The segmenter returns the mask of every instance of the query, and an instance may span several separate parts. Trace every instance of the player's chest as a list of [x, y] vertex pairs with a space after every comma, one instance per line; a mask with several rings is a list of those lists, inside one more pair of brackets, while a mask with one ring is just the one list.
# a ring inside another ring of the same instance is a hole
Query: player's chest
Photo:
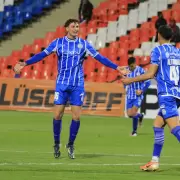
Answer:
[[62, 44], [62, 46], [58, 47], [58, 55], [65, 57], [78, 56], [82, 54], [85, 50], [85, 48], [83, 44], [81, 43], [66, 43]]

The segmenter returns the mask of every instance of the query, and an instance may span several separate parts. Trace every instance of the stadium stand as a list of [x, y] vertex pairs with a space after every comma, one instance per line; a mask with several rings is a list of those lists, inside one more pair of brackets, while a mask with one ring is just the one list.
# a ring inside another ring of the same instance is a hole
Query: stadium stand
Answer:
[[11, 0], [0, 1], [0, 38], [3, 39], [4, 35], [12, 33], [16, 31], [20, 28], [25, 27], [23, 26], [24, 24], [26, 25], [35, 20], [38, 20], [37, 17], [38, 16], [45, 14], [46, 11], [49, 10], [55, 6], [52, 6], [56, 3], [60, 3], [64, 0], [26, 0], [22, 1], [22, 0], [17, 1]]
[[[93, 19], [87, 24], [83, 22], [80, 26], [81, 28], [79, 36], [83, 38], [87, 38], [90, 43], [95, 46], [98, 51], [105, 56], [106, 56], [119, 65], [123, 66], [127, 66], [127, 60], [129, 56], [135, 56], [138, 64], [145, 69], [148, 69], [150, 61], [150, 53], [153, 47], [157, 45], [153, 40], [156, 33], [155, 22], [157, 19], [158, 12], [162, 12], [167, 22], [172, 17], [176, 20], [178, 27], [180, 22], [180, 0], [146, 0], [138, 2], [137, 0], [108, 0], [101, 3], [98, 7], [93, 10]], [[0, 57], [0, 77], [14, 77], [11, 68], [18, 60], [25, 61], [34, 54], [39, 52], [51, 42], [55, 38], [64, 36], [65, 32], [64, 28], [59, 26], [55, 32], [50, 32], [46, 34], [45, 38], [41, 39], [35, 39], [32, 45], [24, 45], [23, 49], [18, 51], [13, 51], [9, 57]], [[112, 82], [119, 78], [117, 72], [107, 68], [89, 56], [84, 63], [85, 81], [106, 82]], [[24, 69], [21, 75], [22, 78], [43, 79], [55, 79], [57, 74], [56, 69], [56, 55], [51, 55], [36, 65], [30, 66]], [[180, 43], [178, 43], [176, 47], [180, 47]], [[117, 82], [121, 82], [118, 79]]]

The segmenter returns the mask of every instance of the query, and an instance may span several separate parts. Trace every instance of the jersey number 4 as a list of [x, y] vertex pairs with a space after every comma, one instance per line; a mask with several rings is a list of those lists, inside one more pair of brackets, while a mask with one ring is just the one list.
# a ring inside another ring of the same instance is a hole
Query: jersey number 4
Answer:
[[180, 77], [179, 66], [170, 66], [170, 80], [175, 82], [176, 87], [177, 86], [179, 82]]

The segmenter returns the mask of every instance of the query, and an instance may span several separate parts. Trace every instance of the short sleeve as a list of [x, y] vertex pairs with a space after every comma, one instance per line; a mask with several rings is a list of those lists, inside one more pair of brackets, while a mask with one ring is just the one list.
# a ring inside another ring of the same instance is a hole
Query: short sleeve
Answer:
[[58, 39], [57, 39], [52, 42], [50, 44], [45, 50], [44, 48], [44, 52], [48, 55], [56, 51], [58, 43]]
[[145, 73], [145, 70], [142, 68], [141, 67], [140, 72], [141, 75]]
[[160, 61], [160, 56], [161, 58], [160, 51], [158, 48], [159, 47], [157, 47], [153, 49], [151, 53], [151, 64], [154, 64], [159, 65]]
[[86, 42], [86, 50], [89, 56], [90, 54], [93, 58], [94, 57], [99, 54], [95, 48], [87, 41]]

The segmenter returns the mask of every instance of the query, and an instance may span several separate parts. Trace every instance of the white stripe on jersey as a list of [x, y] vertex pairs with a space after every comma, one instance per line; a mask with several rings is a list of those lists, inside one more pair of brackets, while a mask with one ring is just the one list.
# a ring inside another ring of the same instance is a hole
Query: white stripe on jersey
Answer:
[[55, 50], [59, 58], [58, 46], [59, 42], [59, 37], [56, 44]]
[[[60, 69], [61, 67], [59, 75], [58, 80], [59, 81], [62, 70], [63, 57], [63, 52], [64, 54], [63, 50], [64, 52], [63, 46], [64, 48], [63, 44], [64, 46], [64, 38], [63, 36], [62, 43], [62, 56], [61, 61], [61, 65]], [[62, 83], [61, 82], [61, 84], [62, 84]]]
[[[68, 57], [69, 53], [67, 53], [66, 64], [66, 69], [64, 71], [63, 79], [62, 80], [62, 84], [64, 84], [65, 74], [66, 76], [66, 71], [68, 68], [68, 61], [69, 55]], [[67, 52], [69, 52], [69, 40], [68, 43]]]
[[[160, 61], [161, 63], [161, 71], [164, 82], [165, 82], [166, 92], [168, 95], [167, 85], [165, 81], [164, 74], [162, 68], [163, 67], [162, 64], [162, 54], [160, 49], [157, 45], [157, 48], [159, 51], [161, 59]], [[163, 47], [165, 50], [166, 53], [166, 50], [163, 45]]]
[[[71, 78], [72, 69], [71, 67], [70, 72], [68, 80], [68, 83], [67, 84], [69, 85], [70, 78]], [[74, 64], [74, 55], [72, 58], [72, 68]], [[73, 44], [74, 42], [73, 51], [75, 51], [75, 41], [74, 40]]]
[[[75, 86], [76, 76], [78, 68], [78, 66], [77, 67], [76, 65], [74, 78], [73, 86]], [[80, 57], [81, 56], [78, 56], [77, 65], [78, 65], [78, 64]], [[80, 42], [80, 37], [79, 39], [79, 44]]]

